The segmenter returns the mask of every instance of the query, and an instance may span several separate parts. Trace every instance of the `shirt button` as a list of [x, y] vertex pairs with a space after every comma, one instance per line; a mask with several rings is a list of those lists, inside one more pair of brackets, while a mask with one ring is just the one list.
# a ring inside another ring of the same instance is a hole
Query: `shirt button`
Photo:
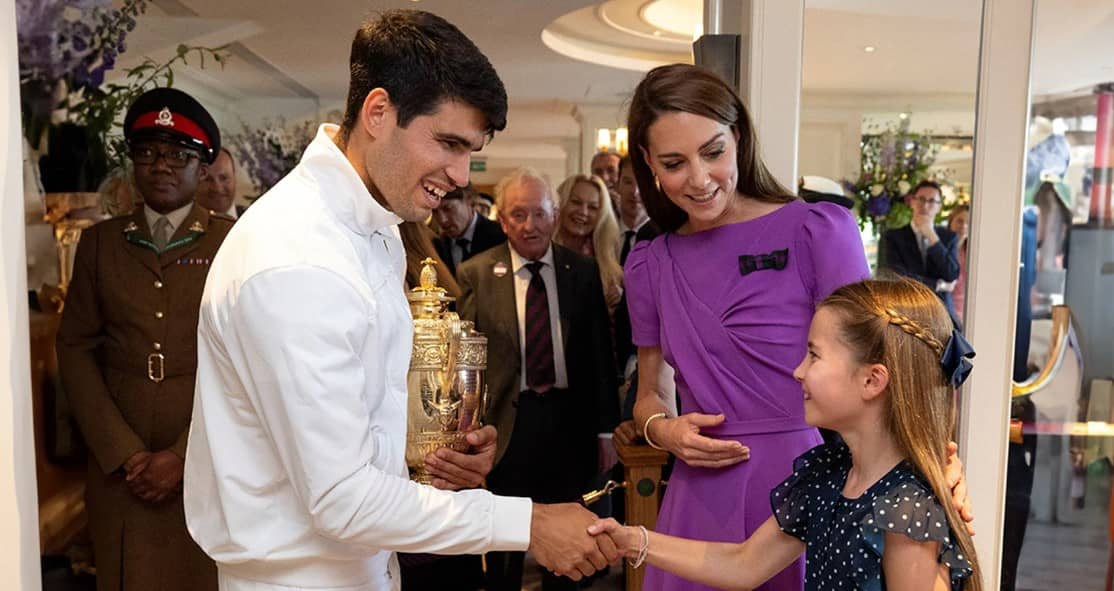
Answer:
[[157, 342], [156, 341], [153, 345], [154, 350], [159, 351], [161, 350], [161, 343]]
[[155, 280], [157, 281], [154, 281], [154, 286], [156, 289], [160, 289], [163, 287], [163, 283], [159, 280]]
[[162, 319], [164, 316], [163, 312], [159, 311], [156, 311], [154, 315], [156, 319]]

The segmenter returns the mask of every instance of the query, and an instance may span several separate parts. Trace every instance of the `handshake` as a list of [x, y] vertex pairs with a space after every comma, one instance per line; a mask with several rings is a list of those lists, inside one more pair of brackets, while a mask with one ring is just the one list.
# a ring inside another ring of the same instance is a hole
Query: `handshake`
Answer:
[[623, 555], [611, 536], [603, 531], [593, 534], [588, 529], [600, 520], [597, 516], [578, 504], [570, 503], [547, 505], [534, 503], [532, 514], [529, 551], [541, 565], [558, 575], [578, 580], [619, 561]]

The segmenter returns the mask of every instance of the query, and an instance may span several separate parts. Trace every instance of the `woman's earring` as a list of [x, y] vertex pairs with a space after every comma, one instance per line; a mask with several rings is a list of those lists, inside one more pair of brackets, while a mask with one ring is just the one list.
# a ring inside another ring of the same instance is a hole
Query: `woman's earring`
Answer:
[[662, 191], [660, 182], [657, 176], [655, 174], [654, 177], [654, 182], [657, 189], [660, 194]]

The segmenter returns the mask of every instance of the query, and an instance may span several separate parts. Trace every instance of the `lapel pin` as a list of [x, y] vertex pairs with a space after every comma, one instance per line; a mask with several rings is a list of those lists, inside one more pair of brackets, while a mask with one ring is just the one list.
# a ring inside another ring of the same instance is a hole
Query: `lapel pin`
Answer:
[[133, 220], [126, 225], [124, 229], [123, 228], [124, 233], [129, 233], [134, 232], [139, 230], [138, 226]]
[[505, 263], [501, 262], [497, 262], [493, 268], [493, 272], [496, 277], [502, 277], [506, 275], [508, 271], [508, 267]]
[[204, 232], [204, 227], [200, 223], [200, 222], [195, 220], [188, 228], [190, 232]]

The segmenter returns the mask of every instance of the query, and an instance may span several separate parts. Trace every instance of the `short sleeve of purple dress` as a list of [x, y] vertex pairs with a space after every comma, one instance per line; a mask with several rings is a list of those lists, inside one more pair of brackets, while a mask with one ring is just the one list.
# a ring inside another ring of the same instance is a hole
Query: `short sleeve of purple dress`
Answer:
[[[667, 234], [637, 245], [627, 258], [625, 278], [633, 340], [637, 346], [660, 347], [665, 359], [674, 368], [682, 412], [725, 413], [725, 424], [703, 432], [712, 437], [737, 440], [750, 447], [750, 460], [726, 469], [695, 468], [678, 461], [672, 472], [656, 527], [666, 534], [715, 541], [739, 541], [749, 536], [771, 516], [769, 494], [791, 471], [793, 459], [821, 442], [818, 432], [804, 422], [803, 393], [791, 374], [805, 354], [809, 324], [816, 305], [839, 286], [867, 278], [869, 272], [857, 225], [849, 211], [832, 203], [810, 204], [797, 200], [759, 218], [687, 235]], [[648, 566], [643, 589], [648, 591], [710, 589]], [[760, 587], [767, 590], [796, 591], [803, 589], [803, 561], [799, 561]]]

